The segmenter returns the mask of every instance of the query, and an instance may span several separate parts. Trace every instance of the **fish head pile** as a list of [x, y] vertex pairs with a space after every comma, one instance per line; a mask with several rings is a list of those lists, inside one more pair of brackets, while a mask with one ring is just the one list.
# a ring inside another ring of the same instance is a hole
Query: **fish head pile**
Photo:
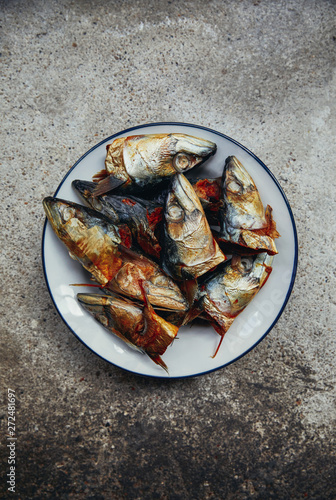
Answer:
[[[279, 236], [270, 205], [264, 208], [257, 188], [252, 178], [235, 156], [226, 157], [222, 178], [189, 180], [183, 175], [216, 152], [217, 146], [211, 141], [179, 133], [120, 136], [107, 146], [105, 169], [94, 175], [95, 182], [76, 180], [72, 185], [89, 206], [85, 207], [69, 201], [48, 197], [43, 202], [45, 212], [53, 230], [67, 248], [71, 257], [79, 261], [106, 294], [78, 294], [78, 301], [98, 321], [130, 346], [147, 354], [154, 362], [167, 369], [160, 357], [176, 336], [178, 329], [199, 316], [209, 322], [221, 337], [216, 354], [225, 334], [237, 316], [251, 301], [265, 283], [272, 269], [272, 256], [277, 253], [274, 241]], [[227, 263], [224, 252], [233, 255]], [[211, 228], [209, 224], [221, 229]]]
[[177, 279], [193, 279], [203, 274], [225, 260], [225, 256], [220, 250], [213, 237], [201, 203], [192, 186], [183, 174], [177, 174], [173, 179], [171, 189], [167, 197], [164, 215], [165, 220], [164, 227], [164, 247], [162, 260], [164, 268], [171, 276]]

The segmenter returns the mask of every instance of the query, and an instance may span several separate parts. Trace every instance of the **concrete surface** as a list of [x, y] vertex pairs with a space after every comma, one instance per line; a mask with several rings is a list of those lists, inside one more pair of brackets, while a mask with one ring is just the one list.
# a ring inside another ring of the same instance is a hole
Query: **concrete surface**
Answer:
[[[329, 1], [169, 1], [12, 1], [0, 1], [2, 38], [1, 171], [1, 403], [2, 498], [147, 499], [206, 499], [291, 498], [331, 499], [336, 497], [335, 462], [335, 177], [336, 144], [335, 2]], [[278, 178], [293, 208], [299, 236], [300, 258], [295, 290], [278, 324], [259, 346], [232, 366], [199, 378], [167, 382], [133, 376], [105, 363], [86, 349], [68, 330], [55, 311], [45, 285], [41, 265], [40, 245], [44, 218], [41, 199], [53, 193], [70, 166], [95, 143], [118, 131], [137, 124], [160, 121], [181, 121], [207, 126], [229, 135], [256, 153]], [[7, 387], [16, 390], [16, 494], [9, 492], [4, 477], [9, 472], [7, 440]]]

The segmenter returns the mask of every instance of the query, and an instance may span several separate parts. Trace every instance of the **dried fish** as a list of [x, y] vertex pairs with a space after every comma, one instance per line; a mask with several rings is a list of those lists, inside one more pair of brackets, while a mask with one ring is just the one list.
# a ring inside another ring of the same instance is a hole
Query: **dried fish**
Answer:
[[[106, 294], [77, 294], [78, 302], [104, 326], [132, 347], [145, 353], [156, 363], [168, 371], [166, 363], [160, 358], [175, 338], [179, 327], [198, 317], [209, 322], [221, 338], [213, 358], [217, 353], [224, 337], [234, 320], [251, 301], [266, 282], [272, 270], [273, 255], [277, 253], [274, 239], [279, 237], [270, 205], [264, 208], [257, 188], [251, 176], [235, 156], [226, 158], [222, 178], [186, 178], [183, 174], [203, 162], [216, 152], [216, 143], [180, 133], [121, 136], [107, 146], [105, 169], [94, 176], [95, 182], [76, 180], [72, 185], [90, 207], [85, 207], [73, 202], [50, 197], [43, 199], [43, 205], [52, 229], [69, 250], [70, 256], [81, 263]], [[225, 253], [233, 253], [232, 259], [226, 261]], [[220, 230], [211, 229], [209, 225], [220, 226]]]
[[231, 260], [227, 261], [201, 283], [193, 310], [189, 315], [190, 318], [201, 314], [207, 318], [217, 332], [222, 337], [215, 354], [217, 353], [223, 337], [237, 316], [250, 302], [267, 280], [272, 270], [272, 263], [273, 257], [264, 252], [254, 256], [233, 256]]

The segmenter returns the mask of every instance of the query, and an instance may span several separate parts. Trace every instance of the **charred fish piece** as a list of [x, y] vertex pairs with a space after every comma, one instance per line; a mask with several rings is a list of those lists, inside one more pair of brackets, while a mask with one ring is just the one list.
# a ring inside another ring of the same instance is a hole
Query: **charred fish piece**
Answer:
[[137, 135], [118, 138], [108, 145], [105, 163], [105, 169], [94, 176], [93, 180], [98, 182], [94, 195], [100, 195], [117, 188], [130, 194], [138, 194], [145, 189], [150, 190], [164, 179], [180, 172], [185, 172], [200, 164], [216, 152], [217, 145], [211, 141], [180, 133], [171, 133], [169, 134], [159, 134]]
[[192, 280], [211, 270], [226, 259], [213, 237], [201, 203], [192, 186], [183, 174], [178, 174], [173, 179], [170, 192], [168, 194], [164, 213], [163, 246], [161, 254], [163, 269], [173, 278], [179, 280]]
[[156, 203], [131, 196], [123, 195], [124, 196], [117, 195], [113, 192], [102, 195], [94, 196], [94, 191], [96, 187], [95, 183], [87, 181], [75, 180], [72, 185], [90, 207], [102, 213], [111, 220], [114, 224], [126, 224], [129, 228], [132, 234], [133, 242], [138, 244], [141, 249], [147, 254], [158, 259], [160, 255], [161, 248], [157, 237], [158, 227], [163, 215], [163, 208]]
[[139, 253], [123, 245], [117, 227], [103, 215], [87, 207], [82, 206], [75, 203], [50, 197], [46, 197], [43, 201], [45, 211], [52, 228], [56, 234], [69, 250], [70, 256], [79, 261], [98, 283], [108, 290], [114, 291], [134, 299], [143, 300], [142, 286], [146, 287], [148, 299], [153, 305], [176, 311], [185, 311], [188, 307], [187, 302], [176, 283], [163, 272], [156, 263]]
[[235, 319], [251, 301], [265, 283], [269, 276], [272, 270], [272, 263], [273, 257], [264, 252], [257, 255], [244, 257], [242, 256], [233, 256], [232, 259], [226, 262], [214, 273], [205, 279], [199, 286], [198, 299], [194, 308], [197, 312], [191, 316], [196, 317], [197, 313], [205, 315], [208, 319], [218, 334], [222, 337], [214, 356], [217, 354], [219, 348], [223, 338]]
[[100, 323], [106, 328], [125, 342], [131, 347], [147, 354], [154, 362], [162, 367], [168, 372], [167, 366], [161, 358], [167, 348], [175, 338], [179, 328], [166, 321], [156, 313], [144, 295], [144, 306], [141, 307], [127, 300], [116, 296], [95, 294], [77, 294], [78, 302]]
[[220, 232], [216, 237], [216, 239], [224, 251], [238, 253], [266, 252], [272, 255], [278, 253], [273, 239], [280, 236], [276, 229], [276, 225], [272, 215], [272, 209], [268, 204], [265, 210], [256, 186], [252, 178], [237, 158], [233, 156], [229, 156], [226, 160], [223, 173], [222, 180], [223, 206], [219, 211], [220, 225]]

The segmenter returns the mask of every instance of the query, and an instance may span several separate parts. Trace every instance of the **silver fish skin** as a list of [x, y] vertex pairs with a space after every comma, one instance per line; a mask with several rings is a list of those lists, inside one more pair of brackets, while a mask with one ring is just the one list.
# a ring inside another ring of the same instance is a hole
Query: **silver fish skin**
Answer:
[[252, 178], [236, 157], [232, 156], [226, 159], [225, 165], [222, 178], [222, 190], [224, 198], [225, 208], [224, 206], [225, 216], [223, 219], [223, 225], [228, 227], [228, 233], [231, 229], [260, 229], [266, 226], [266, 222], [263, 205], [258, 191]]
[[107, 147], [107, 153], [105, 163], [105, 174], [99, 173], [93, 179], [100, 181], [95, 191], [95, 195], [102, 194], [118, 187], [133, 193], [140, 190], [149, 189], [168, 177], [180, 172], [184, 173], [203, 162], [216, 152], [217, 144], [204, 139], [180, 133], [172, 133], [168, 134], [157, 134], [139, 135], [117, 138]]
[[220, 231], [218, 242], [229, 243], [236, 245], [240, 245], [249, 249], [259, 251], [266, 251], [273, 255], [278, 253], [273, 239], [280, 235], [276, 230], [274, 222], [272, 218], [272, 210], [269, 204], [265, 210], [257, 188], [252, 178], [238, 159], [233, 156], [229, 156], [225, 162], [222, 178], [222, 186], [223, 206], [219, 209]]
[[164, 225], [163, 248], [161, 253], [163, 269], [171, 276], [178, 280], [194, 279], [202, 275], [224, 261], [226, 257], [221, 251], [213, 237], [201, 203], [192, 186], [183, 174], [177, 174], [173, 179], [170, 192], [167, 197], [164, 215]]
[[74, 202], [54, 197], [46, 197], [43, 201], [43, 206], [47, 217], [55, 233], [62, 239], [66, 238], [66, 233], [63, 227], [72, 220], [76, 220], [83, 224], [87, 229], [91, 229], [98, 225], [103, 232], [109, 236], [115, 245], [121, 244], [121, 240], [118, 228], [112, 221], [103, 214], [97, 212], [97, 211]]
[[198, 300], [198, 307], [200, 311], [207, 314], [211, 322], [215, 329], [220, 335], [224, 335], [231, 325], [234, 319], [251, 301], [266, 281], [272, 269], [272, 265], [273, 257], [264, 252], [253, 256], [233, 256], [232, 259], [223, 264], [218, 271], [204, 281], [200, 286], [200, 290]]

